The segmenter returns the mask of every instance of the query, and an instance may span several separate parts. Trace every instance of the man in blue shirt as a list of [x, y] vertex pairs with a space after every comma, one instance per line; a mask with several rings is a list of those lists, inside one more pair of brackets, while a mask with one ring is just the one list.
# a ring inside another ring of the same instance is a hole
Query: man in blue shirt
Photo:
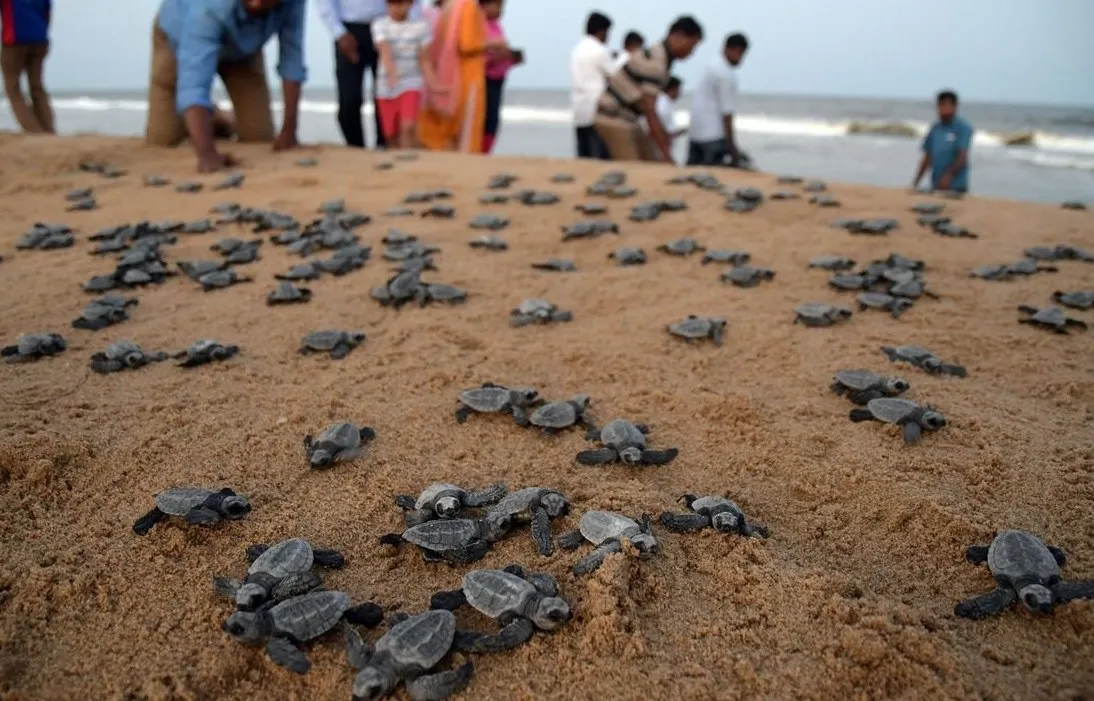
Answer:
[[964, 193], [968, 191], [969, 167], [968, 155], [974, 132], [973, 127], [957, 115], [958, 97], [953, 91], [943, 91], [937, 96], [938, 121], [931, 127], [922, 144], [923, 154], [912, 187], [916, 189], [927, 170], [931, 169], [932, 190]]
[[[14, 116], [23, 130], [32, 133], [52, 133], [54, 129], [53, 114], [48, 94], [43, 83], [43, 66], [49, 51], [49, 28], [51, 16], [52, 0], [0, 0], [0, 69], [3, 75], [5, 93]], [[25, 73], [30, 95], [29, 105], [22, 89], [22, 77]]]
[[[151, 81], [149, 90], [146, 140], [150, 145], [177, 146], [188, 134], [202, 173], [235, 165], [232, 156], [218, 152], [214, 142], [215, 110], [211, 95], [213, 78], [219, 73], [233, 104], [236, 130], [240, 141], [273, 141], [275, 150], [295, 148], [298, 144], [296, 137], [301, 86], [307, 77], [303, 53], [306, 0], [163, 0], [154, 24]], [[275, 139], [262, 47], [276, 33], [280, 47], [278, 72], [282, 79], [284, 114], [281, 131]]]

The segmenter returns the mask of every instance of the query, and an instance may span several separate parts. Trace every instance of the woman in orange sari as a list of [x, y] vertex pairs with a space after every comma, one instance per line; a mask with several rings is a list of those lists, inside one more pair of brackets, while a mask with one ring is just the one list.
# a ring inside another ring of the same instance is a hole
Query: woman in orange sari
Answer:
[[489, 47], [487, 40], [486, 18], [478, 0], [446, 0], [435, 25], [430, 51], [437, 81], [444, 90], [427, 94], [426, 104], [419, 115], [418, 136], [422, 147], [430, 150], [480, 153], [485, 119], [485, 71], [486, 53]]

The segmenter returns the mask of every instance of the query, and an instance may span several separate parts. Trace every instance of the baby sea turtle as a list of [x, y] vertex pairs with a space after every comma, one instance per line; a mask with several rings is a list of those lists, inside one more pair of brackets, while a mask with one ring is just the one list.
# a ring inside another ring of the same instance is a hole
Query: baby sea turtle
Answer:
[[804, 303], [795, 309], [796, 316], [794, 322], [802, 324], [808, 327], [827, 327], [852, 317], [852, 310], [825, 303]]
[[647, 256], [644, 250], [640, 248], [630, 247], [621, 247], [609, 254], [608, 258], [616, 260], [619, 266], [631, 266], [645, 264], [647, 261]]
[[351, 423], [341, 422], [330, 425], [315, 438], [310, 434], [306, 435], [303, 442], [305, 451], [310, 467], [314, 469], [327, 469], [337, 462], [352, 460], [363, 455], [363, 445], [376, 439], [376, 433], [372, 428], [365, 426], [359, 427]]
[[245, 179], [245, 175], [240, 173], [236, 173], [229, 175], [213, 186], [212, 190], [220, 190], [237, 188], [241, 187]]
[[299, 281], [302, 280], [315, 280], [321, 277], [321, 273], [312, 263], [302, 263], [291, 268], [286, 273], [276, 274], [273, 276], [279, 280]]
[[556, 194], [544, 191], [527, 190], [516, 193], [516, 199], [526, 206], [535, 206], [550, 205], [558, 203], [560, 199]]
[[532, 263], [531, 266], [535, 269], [547, 271], [562, 272], [573, 272], [577, 270], [576, 265], [572, 260], [552, 258], [543, 262], [537, 263]]
[[560, 491], [550, 488], [528, 487], [510, 493], [488, 508], [488, 512], [498, 517], [509, 519], [510, 527], [520, 524], [530, 523], [533, 540], [540, 555], [549, 556], [553, 549], [550, 531], [550, 520], [565, 515], [569, 510], [569, 504], [565, 496]]
[[1065, 553], [1057, 547], [1047, 545], [1042, 539], [1026, 531], [1005, 530], [997, 534], [989, 546], [972, 546], [966, 549], [966, 559], [973, 564], [987, 564], [996, 583], [996, 589], [989, 593], [959, 602], [954, 609], [954, 615], [976, 620], [999, 614], [1019, 600], [1031, 613], [1049, 614], [1057, 605], [1079, 599], [1094, 599], [1094, 582], [1068, 582], [1061, 579], [1061, 569], [1066, 563]]
[[575, 205], [575, 209], [586, 215], [592, 216], [601, 215], [607, 213], [608, 207], [602, 203], [588, 202]]
[[480, 387], [463, 390], [457, 399], [459, 404], [455, 414], [457, 423], [464, 423], [472, 413], [507, 413], [516, 417], [520, 415], [518, 410], [531, 407], [543, 402], [534, 388], [526, 387], [510, 388], [492, 383], [483, 383]]
[[812, 193], [823, 192], [827, 190], [827, 186], [825, 182], [818, 180], [812, 180], [805, 183], [802, 187], [803, 191]]
[[155, 362], [161, 362], [169, 358], [166, 352], [146, 353], [139, 345], [131, 341], [125, 339], [116, 341], [108, 346], [104, 352], [97, 352], [91, 356], [90, 367], [93, 371], [103, 375], [127, 369], [137, 369]]
[[722, 496], [708, 496], [698, 497], [687, 493], [681, 499], [692, 513], [682, 514], [663, 512], [659, 518], [659, 522], [668, 529], [680, 533], [692, 532], [710, 528], [720, 533], [736, 533], [746, 537], [768, 537], [769, 532], [766, 526], [748, 522], [744, 513], [734, 501]]
[[238, 520], [243, 518], [251, 511], [251, 504], [246, 497], [237, 495], [230, 487], [215, 491], [199, 487], [176, 487], [161, 492], [155, 496], [155, 507], [135, 522], [131, 528], [138, 535], [146, 535], [154, 525], [169, 516], [183, 516], [188, 524], [210, 524], [222, 520]]
[[882, 346], [881, 350], [892, 362], [901, 361], [908, 363], [931, 374], [942, 375], [950, 375], [958, 377], [967, 377], [967, 370], [962, 366], [943, 363], [941, 359], [930, 351], [916, 346], [905, 345], [896, 347]]
[[447, 205], [433, 205], [421, 213], [421, 217], [429, 217], [450, 219], [455, 217], [455, 208]]
[[558, 595], [557, 583], [551, 575], [544, 573], [525, 573], [518, 565], [504, 570], [473, 570], [463, 577], [461, 589], [438, 592], [431, 599], [430, 609], [454, 611], [465, 605], [469, 605], [498, 623], [503, 628], [496, 634], [463, 633], [459, 645], [461, 650], [485, 652], [496, 652], [514, 648], [531, 639], [537, 629], [550, 632], [558, 629], [572, 617], [569, 603]]
[[219, 596], [233, 600], [238, 610], [252, 611], [269, 601], [278, 602], [309, 592], [319, 587], [322, 583], [318, 576], [312, 572], [313, 565], [334, 569], [344, 566], [345, 559], [338, 551], [314, 549], [308, 541], [300, 538], [291, 538], [271, 545], [259, 544], [250, 546], [246, 551], [250, 563], [245, 580], [241, 581], [225, 577], [214, 577], [214, 589]]
[[563, 241], [580, 238], [591, 238], [610, 233], [619, 234], [619, 227], [613, 222], [606, 220], [584, 220], [568, 226], [562, 227], [563, 234]]
[[92, 197], [85, 198], [75, 201], [65, 209], [66, 212], [83, 211], [91, 211], [98, 208], [96, 200]]
[[272, 305], [308, 302], [312, 296], [312, 292], [310, 289], [293, 285], [290, 281], [281, 281], [276, 288], [267, 295], [267, 305]]
[[404, 682], [411, 701], [439, 701], [465, 688], [470, 682], [473, 672], [473, 664], [469, 661], [455, 669], [426, 674], [439, 664], [451, 650], [456, 636], [456, 618], [450, 610], [432, 610], [425, 613], [398, 619], [370, 650], [355, 630], [350, 629], [347, 635], [347, 659], [352, 669], [356, 670], [352, 688], [352, 701], [376, 701], [391, 694], [400, 681]]
[[705, 265], [709, 263], [718, 263], [734, 265], [742, 265], [746, 264], [750, 261], [751, 257], [749, 253], [745, 251], [729, 249], [712, 249], [705, 252], [701, 260], [701, 264]]
[[392, 217], [401, 217], [412, 216], [416, 213], [412, 209], [405, 207], [391, 207], [384, 211], [385, 216]]
[[928, 203], [918, 203], [913, 205], [909, 208], [911, 212], [922, 215], [940, 215], [945, 208], [945, 204], [941, 203]]
[[834, 196], [825, 194], [819, 194], [809, 198], [809, 203], [821, 207], [837, 207], [841, 206], [840, 200]]
[[162, 176], [156, 175], [146, 175], [143, 179], [143, 184], [147, 187], [163, 187], [170, 184], [170, 180]]
[[210, 291], [216, 289], [225, 288], [236, 284], [253, 282], [252, 278], [238, 274], [233, 269], [212, 271], [199, 277], [197, 281], [202, 287], [204, 291]]
[[131, 298], [127, 299], [119, 296], [108, 295], [92, 300], [84, 309], [76, 319], [72, 321], [72, 326], [76, 328], [95, 331], [128, 320], [129, 316], [127, 309], [138, 304], [138, 298]]
[[234, 345], [225, 345], [213, 340], [199, 340], [186, 349], [175, 354], [172, 357], [181, 361], [177, 364], [181, 367], [192, 367], [223, 360], [233, 357], [239, 353], [239, 347]]
[[758, 268], [746, 265], [737, 265], [723, 272], [720, 277], [723, 282], [727, 282], [739, 287], [750, 288], [758, 286], [762, 281], [769, 280], [773, 280], [776, 272], [768, 268]]
[[1068, 210], [1084, 211], [1087, 209], [1087, 205], [1080, 201], [1066, 201], [1061, 204], [1061, 208]]
[[776, 183], [790, 185], [801, 184], [804, 179], [798, 176], [784, 175], [776, 177]]
[[550, 182], [560, 184], [572, 183], [575, 179], [573, 175], [568, 173], [558, 173], [550, 176]]
[[398, 495], [395, 500], [397, 505], [405, 511], [404, 519], [409, 527], [414, 525], [438, 518], [447, 519], [458, 517], [461, 508], [478, 508], [495, 504], [507, 494], [507, 486], [503, 483], [494, 484], [481, 490], [469, 492], [456, 485], [445, 483], [434, 483], [425, 488], [417, 498], [406, 495]]
[[649, 515], [643, 515], [640, 522], [618, 513], [603, 511], [587, 511], [581, 517], [578, 530], [559, 536], [558, 543], [561, 548], [569, 550], [579, 547], [586, 540], [596, 546], [594, 550], [575, 564], [572, 569], [575, 575], [587, 574], [599, 568], [605, 558], [610, 554], [622, 551], [624, 539], [629, 541], [636, 549], [640, 558], [648, 558], [660, 551], [660, 545], [652, 532]]
[[578, 424], [583, 425], [591, 429], [591, 425], [586, 416], [591, 399], [588, 395], [579, 394], [568, 400], [556, 401], [541, 405], [529, 416], [517, 415], [517, 423], [523, 426], [535, 426], [543, 429], [544, 434], [552, 435], [564, 429]]
[[1022, 305], [1018, 307], [1018, 311], [1029, 316], [1018, 321], [1062, 334], [1067, 334], [1070, 327], [1085, 331], [1088, 327], [1085, 321], [1066, 317], [1063, 310], [1059, 307], [1052, 306], [1039, 309], [1028, 305]]
[[330, 358], [336, 360], [343, 359], [355, 348], [366, 340], [365, 332], [355, 331], [327, 330], [319, 330], [308, 334], [303, 338], [299, 352], [304, 355], [313, 352], [324, 352], [329, 353]]
[[509, 195], [498, 193], [485, 193], [478, 198], [479, 203], [487, 205], [494, 204], [506, 204], [509, 200]]
[[304, 157], [306, 158], [301, 158], [294, 161], [294, 165], [298, 167], [316, 167], [319, 162], [316, 158], [308, 157]]
[[770, 193], [769, 199], [779, 201], [783, 201], [800, 199], [801, 195], [795, 192], [784, 190], [781, 190]]
[[863, 275], [855, 274], [837, 274], [829, 277], [827, 284], [836, 289], [848, 291], [855, 291], [867, 289], [871, 286], [871, 279]]
[[469, 242], [469, 246], [473, 248], [483, 249], [491, 251], [504, 251], [508, 249], [508, 245], [506, 241], [497, 235], [487, 235], [473, 239]]
[[380, 538], [382, 544], [395, 545], [405, 541], [418, 546], [422, 550], [425, 561], [445, 561], [451, 564], [468, 564], [482, 558], [489, 549], [491, 544], [503, 538], [509, 530], [510, 521], [504, 514], [488, 513], [483, 519], [454, 518], [430, 520], [410, 527], [401, 534], [388, 534]]
[[869, 420], [894, 424], [902, 428], [905, 443], [917, 442], [924, 431], [934, 431], [946, 426], [946, 419], [942, 414], [932, 408], [920, 405], [910, 400], [890, 397], [870, 399], [865, 408], [855, 408], [850, 411], [849, 418], [855, 423]]
[[199, 193], [203, 188], [203, 184], [195, 182], [183, 182], [181, 183], [177, 183], [175, 187], [176, 192], [183, 193]]
[[616, 419], [607, 423], [599, 431], [595, 430], [590, 431], [588, 437], [601, 443], [604, 448], [580, 451], [576, 457], [578, 463], [589, 466], [617, 462], [632, 466], [641, 465], [666, 465], [678, 456], [679, 450], [675, 448], [664, 450], [646, 449], [646, 436], [650, 430], [643, 424], [636, 424], [624, 419]]
[[227, 264], [223, 261], [197, 260], [183, 260], [175, 263], [185, 275], [195, 281], [199, 281], [202, 276], [215, 271], [224, 270]]
[[658, 246], [657, 250], [676, 256], [687, 256], [697, 252], [702, 252], [707, 249], [702, 246], [693, 238], [685, 237]]
[[491, 176], [487, 184], [487, 189], [505, 189], [511, 187], [513, 183], [519, 180], [519, 177], [514, 174], [508, 173], [501, 173]]
[[482, 229], [494, 231], [503, 229], [509, 225], [510, 220], [507, 218], [489, 214], [480, 214], [473, 218], [469, 223], [470, 228], [475, 229]]
[[726, 201], [724, 208], [728, 211], [736, 213], [748, 213], [758, 208], [760, 202], [756, 201], [737, 198], [731, 198]]
[[1080, 290], [1082, 291], [1067, 292], [1055, 291], [1052, 296], [1053, 301], [1064, 306], [1081, 310], [1088, 310], [1094, 308], [1094, 290]]
[[689, 342], [699, 340], [710, 339], [717, 347], [722, 345], [727, 322], [723, 317], [700, 317], [696, 315], [689, 315], [686, 319], [670, 324], [667, 328], [670, 334], [684, 339]]
[[423, 283], [419, 290], [418, 295], [419, 306], [424, 307], [431, 302], [454, 304], [465, 302], [468, 296], [468, 292], [464, 289], [449, 284], [441, 283]]
[[371, 602], [352, 607], [350, 596], [342, 591], [317, 590], [282, 601], [271, 607], [252, 611], [235, 611], [222, 625], [223, 630], [244, 644], [257, 645], [266, 639], [265, 652], [273, 662], [299, 674], [305, 674], [312, 664], [297, 645], [318, 638], [334, 628], [342, 621], [375, 626], [382, 620], [382, 610]]
[[20, 336], [15, 344], [6, 346], [0, 349], [0, 355], [6, 362], [16, 362], [35, 361], [43, 357], [55, 356], [63, 352], [67, 347], [67, 342], [60, 334], [52, 333], [35, 333]]
[[510, 325], [514, 327], [520, 327], [532, 324], [543, 324], [559, 322], [570, 322], [573, 318], [573, 312], [560, 310], [557, 306], [543, 299], [531, 298], [523, 301], [510, 312]]
[[962, 238], [977, 239], [980, 237], [966, 228], [952, 223], [948, 221], [935, 223], [931, 228], [933, 232], [941, 236], [952, 238]]
[[856, 298], [860, 311], [870, 308], [889, 311], [891, 315], [894, 319], [899, 319], [903, 312], [914, 304], [912, 300], [904, 297], [895, 297], [886, 293], [876, 292], [861, 292]]
[[904, 393], [910, 386], [908, 382], [902, 378], [896, 377], [887, 377], [868, 370], [854, 369], [838, 371], [831, 386], [832, 391], [839, 395], [845, 396], [854, 403], [863, 407], [872, 399], [883, 397], [894, 397]]
[[656, 220], [660, 215], [662, 211], [660, 207], [656, 204], [644, 204], [633, 207], [627, 218], [635, 222], [646, 222]]

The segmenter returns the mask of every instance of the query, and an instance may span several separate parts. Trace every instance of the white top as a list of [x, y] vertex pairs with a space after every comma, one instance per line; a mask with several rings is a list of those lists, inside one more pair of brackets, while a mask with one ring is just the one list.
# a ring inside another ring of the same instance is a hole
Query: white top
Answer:
[[626, 64], [630, 57], [630, 53], [626, 51], [621, 51], [618, 56], [613, 59], [616, 70], [622, 69]]
[[[675, 102], [666, 95], [668, 94], [662, 93], [657, 96], [655, 108], [656, 112], [665, 130], [671, 139], [676, 129]], [[649, 133], [649, 127], [648, 122], [644, 116], [639, 119], [639, 124], [644, 133]]]
[[397, 79], [395, 87], [391, 88], [383, 61], [379, 61], [377, 80], [375, 82], [375, 95], [377, 99], [389, 99], [411, 90], [423, 90], [424, 83], [419, 60], [420, 52], [428, 46], [431, 40], [431, 32], [429, 24], [425, 21], [408, 19], [398, 23], [387, 16], [371, 22], [371, 31], [374, 41], [378, 48], [382, 43], [390, 46]]
[[571, 55], [570, 71], [571, 75], [571, 100], [575, 125], [579, 127], [590, 126], [594, 123], [597, 109], [597, 103], [606, 86], [607, 78], [617, 70], [607, 46], [594, 37], [586, 35], [578, 42]]
[[695, 142], [708, 142], [725, 138], [723, 115], [733, 115], [737, 110], [738, 88], [737, 69], [719, 55], [705, 70], [693, 94], [692, 100], [689, 139]]
[[[346, 33], [344, 23], [370, 23], [382, 17], [387, 17], [387, 7], [386, 0], [314, 0], [321, 20], [336, 40]], [[421, 0], [414, 0], [409, 14], [411, 19], [421, 19]]]

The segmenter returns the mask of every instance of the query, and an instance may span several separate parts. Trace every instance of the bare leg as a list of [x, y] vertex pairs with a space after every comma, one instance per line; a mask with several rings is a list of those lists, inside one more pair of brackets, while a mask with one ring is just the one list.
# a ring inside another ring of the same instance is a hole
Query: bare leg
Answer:
[[2, 69], [5, 92], [12, 111], [21, 128], [27, 133], [42, 133], [44, 129], [35, 116], [33, 110], [24, 97], [21, 84], [22, 74], [27, 71], [31, 47], [25, 46], [2, 46], [0, 50], [0, 69]]
[[46, 133], [55, 133], [54, 122], [54, 116], [49, 96], [44, 86], [43, 77], [43, 68], [45, 60], [49, 52], [49, 44], [44, 44], [33, 47], [27, 67], [27, 75], [29, 91], [33, 110], [38, 122]]
[[223, 63], [219, 66], [219, 71], [232, 103], [238, 137], [241, 142], [272, 142], [274, 138], [274, 129], [270, 102], [271, 102], [266, 76], [263, 54], [260, 50], [254, 56], [241, 62]]
[[146, 143], [153, 146], [172, 147], [182, 142], [186, 135], [186, 129], [182, 119], [177, 112], [175, 99], [176, 95], [177, 63], [168, 38], [154, 23], [153, 31], [147, 117], [145, 136]]

